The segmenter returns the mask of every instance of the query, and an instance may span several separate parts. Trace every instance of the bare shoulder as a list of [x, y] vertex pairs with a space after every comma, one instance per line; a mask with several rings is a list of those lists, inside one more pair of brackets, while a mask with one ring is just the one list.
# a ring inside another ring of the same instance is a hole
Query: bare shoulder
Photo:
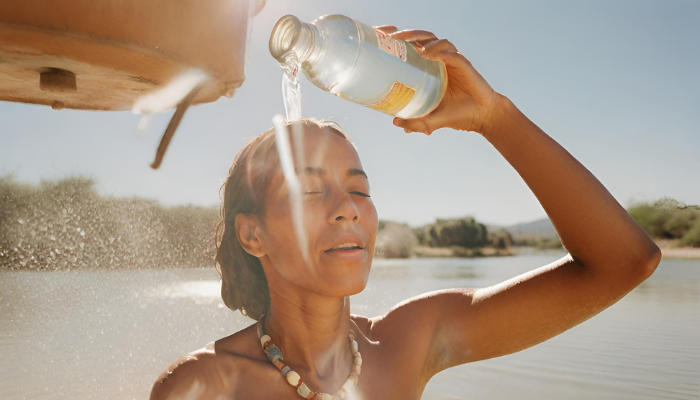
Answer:
[[400, 340], [401, 337], [407, 338], [406, 333], [410, 331], [423, 331], [427, 328], [433, 328], [443, 313], [447, 302], [469, 298], [473, 293], [473, 289], [446, 289], [425, 293], [408, 299], [394, 306], [386, 314], [369, 319], [372, 334], [376, 336]]
[[205, 348], [192, 352], [180, 358], [165, 368], [157, 378], [152, 390], [150, 398], [153, 400], [158, 399], [197, 399], [211, 397], [213, 391], [220, 389], [215, 387], [214, 383], [211, 378], [206, 372], [219, 369], [219, 360], [214, 352], [205, 347]]
[[425, 293], [406, 300], [396, 305], [385, 314], [368, 320], [369, 330], [368, 338], [380, 344], [385, 355], [392, 360], [393, 365], [400, 365], [406, 369], [406, 374], [410, 374], [423, 385], [436, 373], [443, 369], [446, 364], [450, 363], [450, 356], [441, 351], [445, 342], [452, 340], [445, 334], [444, 327], [445, 315], [449, 313], [451, 304], [455, 302], [468, 302], [473, 293], [473, 289], [449, 289]]
[[[250, 352], [251, 333], [256, 334], [249, 327], [232, 335], [213, 342], [201, 349], [194, 351], [183, 356], [165, 368], [157, 378], [153, 386], [150, 399], [154, 400], [167, 399], [171, 400], [184, 399], [209, 399], [228, 398], [237, 391], [238, 379], [242, 370], [248, 370], [260, 362], [258, 352]], [[254, 343], [258, 343], [256, 335]]]

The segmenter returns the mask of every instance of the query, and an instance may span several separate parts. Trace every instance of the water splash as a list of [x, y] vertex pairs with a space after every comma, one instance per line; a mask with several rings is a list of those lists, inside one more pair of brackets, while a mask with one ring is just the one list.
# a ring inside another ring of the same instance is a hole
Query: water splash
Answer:
[[137, 135], [139, 139], [145, 139], [147, 135], [146, 134], [147, 129], [151, 122], [152, 118], [152, 114], [144, 114], [140, 119], [138, 125], [138, 131]]
[[291, 145], [287, 133], [286, 124], [284, 118], [280, 115], [273, 116], [273, 123], [275, 128], [277, 149], [279, 154], [280, 164], [288, 187], [290, 207], [292, 214], [295, 233], [300, 251], [306, 262], [309, 262], [308, 245], [308, 240], [304, 226], [301, 186], [295, 171]]
[[40, 185], [23, 184], [0, 176], [0, 271], [5, 269], [66, 270], [98, 268], [121, 269], [187, 267], [210, 266], [215, 256], [215, 249], [211, 241], [211, 229], [220, 219], [218, 206], [207, 208], [189, 206], [165, 207], [156, 202], [137, 198], [121, 199], [99, 195], [94, 182], [88, 178], [72, 177], [53, 182], [44, 180]]
[[132, 109], [132, 113], [136, 114], [153, 113], [157, 113], [174, 108], [195, 88], [204, 84], [213, 78], [208, 73], [200, 69], [195, 68], [187, 71], [179, 75], [163, 88], [139, 97], [134, 103]]
[[[155, 159], [150, 166], [154, 169], [158, 169], [161, 164], [168, 146], [185, 112], [194, 101], [200, 90], [206, 86], [208, 82], [212, 80], [212, 76], [202, 70], [194, 68], [189, 70], [178, 76], [163, 88], [140, 97], [135, 101], [131, 111], [135, 114], [148, 113], [156, 113], [164, 111], [171, 108], [177, 107], [167, 128], [164, 133], [157, 150]], [[147, 121], [143, 117], [138, 125], [147, 125]]]

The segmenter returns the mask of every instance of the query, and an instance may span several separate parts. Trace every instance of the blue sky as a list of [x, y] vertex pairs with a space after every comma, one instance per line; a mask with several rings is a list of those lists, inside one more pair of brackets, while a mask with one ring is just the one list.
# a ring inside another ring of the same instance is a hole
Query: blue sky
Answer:
[[[122, 197], [136, 196], [156, 199], [165, 204], [213, 205], [218, 203], [218, 189], [237, 150], [246, 140], [271, 126], [272, 115], [284, 112], [280, 90], [281, 71], [267, 51], [267, 38], [277, 18], [291, 12], [307, 22], [325, 14], [341, 13], [371, 25], [393, 24], [401, 28], [427, 29], [454, 42], [496, 90], [511, 98], [528, 116], [586, 165], [623, 205], [670, 196], [694, 205], [700, 202], [700, 1], [588, 1], [575, 3], [556, 1], [303, 1], [270, 0], [255, 20], [246, 81], [233, 97], [189, 109], [160, 169], [155, 172], [148, 167], [170, 115], [159, 115], [142, 138], [137, 133], [138, 117], [125, 112], [54, 111], [49, 107], [0, 102], [0, 174], [13, 173], [18, 180], [30, 182], [76, 174], [95, 177], [101, 193]], [[350, 103], [323, 92], [302, 78], [303, 110], [306, 116], [335, 119], [353, 136], [372, 186], [372, 196], [381, 218], [419, 225], [440, 217], [473, 216], [486, 223], [509, 224], [545, 217], [545, 212], [517, 174], [485, 140], [475, 133], [439, 130], [429, 138], [417, 133], [407, 135], [391, 124], [391, 117]]]

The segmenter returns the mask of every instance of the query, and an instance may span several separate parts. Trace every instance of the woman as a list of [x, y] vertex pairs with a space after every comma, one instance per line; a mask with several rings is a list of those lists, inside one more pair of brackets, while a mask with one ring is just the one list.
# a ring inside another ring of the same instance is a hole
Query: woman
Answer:
[[425, 117], [393, 121], [407, 132], [431, 133], [441, 127], [481, 133], [516, 169], [540, 201], [570, 254], [558, 261], [496, 285], [478, 289], [452, 289], [429, 293], [407, 300], [380, 317], [369, 318], [350, 314], [348, 297], [364, 290], [371, 265], [378, 220], [370, 195], [369, 184], [353, 146], [341, 130], [331, 125], [300, 122], [305, 153], [296, 166], [302, 189], [306, 251], [300, 251], [289, 206], [289, 193], [274, 151], [274, 136], [268, 131], [239, 152], [225, 187], [221, 242], [217, 257], [223, 278], [222, 296], [227, 304], [260, 322], [176, 361], [163, 372], [154, 385], [151, 399], [259, 399], [284, 398], [419, 399], [430, 377], [449, 367], [518, 352], [566, 331], [612, 305], [653, 273], [660, 260], [660, 250], [589, 171], [527, 118], [507, 98], [495, 92], [451, 43], [424, 31], [398, 31], [393, 27], [382, 28], [394, 38], [417, 43], [424, 57], [445, 62], [448, 72], [448, 89], [440, 105]]

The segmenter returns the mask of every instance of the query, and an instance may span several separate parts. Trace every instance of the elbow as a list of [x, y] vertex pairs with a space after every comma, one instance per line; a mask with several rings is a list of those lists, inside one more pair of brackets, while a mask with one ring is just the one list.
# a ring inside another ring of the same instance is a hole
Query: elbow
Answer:
[[642, 282], [651, 276], [655, 271], [661, 260], [662, 254], [660, 249], [655, 243], [651, 242], [646, 246], [642, 247], [642, 249], [637, 252], [635, 259], [634, 268], [639, 279], [638, 283]]

